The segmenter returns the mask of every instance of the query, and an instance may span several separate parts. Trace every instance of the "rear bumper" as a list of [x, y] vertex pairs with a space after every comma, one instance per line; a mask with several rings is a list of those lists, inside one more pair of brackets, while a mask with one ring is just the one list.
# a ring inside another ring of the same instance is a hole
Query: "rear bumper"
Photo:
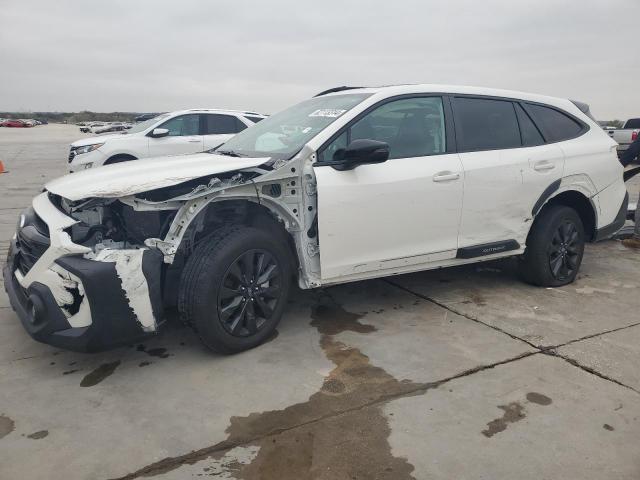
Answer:
[[[133, 311], [116, 271], [115, 263], [89, 260], [79, 256], [60, 257], [55, 262], [59, 271], [68, 272], [82, 284], [82, 302], [88, 302], [84, 308], [88, 316], [88, 324], [74, 327], [70, 322], [69, 311], [55, 299], [51, 286], [35, 280], [26, 288], [21, 285], [16, 275], [17, 257], [21, 254], [12, 240], [6, 264], [3, 269], [4, 285], [12, 307], [25, 329], [33, 339], [65, 349], [84, 352], [96, 352], [137, 340], [156, 332], [145, 331]], [[160, 268], [162, 257], [152, 251], [146, 251], [143, 267], [155, 316], [161, 316]]]

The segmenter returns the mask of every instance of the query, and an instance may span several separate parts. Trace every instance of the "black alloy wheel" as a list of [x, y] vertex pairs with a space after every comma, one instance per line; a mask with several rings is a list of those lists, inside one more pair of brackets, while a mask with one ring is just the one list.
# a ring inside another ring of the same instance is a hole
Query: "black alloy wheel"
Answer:
[[549, 265], [553, 276], [558, 280], [562, 281], [573, 276], [579, 265], [578, 262], [580, 255], [579, 233], [574, 223], [568, 220], [560, 225], [555, 232], [550, 243], [548, 253]]
[[227, 270], [224, 276], [218, 292], [218, 315], [224, 329], [233, 336], [244, 337], [255, 335], [268, 323], [274, 313], [277, 302], [281, 295], [281, 269], [276, 258], [267, 251], [260, 249], [252, 249], [244, 253], [234, 260]]

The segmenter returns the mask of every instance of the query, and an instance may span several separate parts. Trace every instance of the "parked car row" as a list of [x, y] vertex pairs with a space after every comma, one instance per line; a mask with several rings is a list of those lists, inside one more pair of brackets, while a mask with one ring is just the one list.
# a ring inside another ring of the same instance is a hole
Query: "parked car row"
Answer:
[[98, 134], [114, 132], [120, 132], [132, 128], [133, 124], [126, 122], [91, 122], [80, 125], [80, 132], [85, 133], [91, 133]]
[[[177, 307], [181, 317], [208, 347], [227, 354], [251, 348], [271, 338], [287, 305], [287, 297], [293, 282], [303, 289], [516, 256], [522, 278], [533, 285], [556, 287], [573, 282], [581, 265], [585, 244], [611, 237], [625, 221], [628, 199], [615, 143], [595, 121], [584, 103], [520, 92], [444, 85], [402, 85], [374, 88], [332, 88], [268, 118], [254, 113], [205, 109], [171, 112], [138, 124], [124, 134], [87, 138], [71, 145], [70, 169], [83, 170], [49, 182], [20, 218], [4, 272], [4, 283], [13, 307], [28, 332], [39, 341], [74, 350], [99, 350], [159, 332], [166, 308]], [[168, 157], [164, 154], [200, 152]]]
[[47, 124], [47, 120], [41, 119], [0, 119], [0, 127], [20, 128], [24, 128], [33, 127], [38, 125]]

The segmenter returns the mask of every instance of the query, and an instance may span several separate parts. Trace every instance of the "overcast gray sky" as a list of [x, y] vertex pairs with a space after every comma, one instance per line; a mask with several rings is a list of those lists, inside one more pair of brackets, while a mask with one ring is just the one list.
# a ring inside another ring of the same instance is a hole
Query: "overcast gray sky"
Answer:
[[586, 101], [600, 120], [640, 115], [640, 45], [637, 41], [640, 21], [640, 0], [368, 0], [179, 1], [145, 0], [0, 0], [0, 110], [28, 110], [161, 111], [197, 107], [251, 109], [269, 114], [330, 87], [340, 85], [376, 85], [396, 83], [446, 83], [497, 87], [535, 92]]

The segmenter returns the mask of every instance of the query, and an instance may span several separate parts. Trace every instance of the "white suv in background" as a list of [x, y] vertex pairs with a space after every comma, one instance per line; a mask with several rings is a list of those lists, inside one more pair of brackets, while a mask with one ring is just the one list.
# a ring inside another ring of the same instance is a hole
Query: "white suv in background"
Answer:
[[99, 166], [133, 160], [141, 158], [202, 152], [218, 146], [236, 134], [266, 117], [253, 112], [207, 109], [192, 109], [162, 114], [134, 126], [127, 131], [120, 133], [81, 139], [71, 144], [69, 156], [69, 170], [73, 172]]

